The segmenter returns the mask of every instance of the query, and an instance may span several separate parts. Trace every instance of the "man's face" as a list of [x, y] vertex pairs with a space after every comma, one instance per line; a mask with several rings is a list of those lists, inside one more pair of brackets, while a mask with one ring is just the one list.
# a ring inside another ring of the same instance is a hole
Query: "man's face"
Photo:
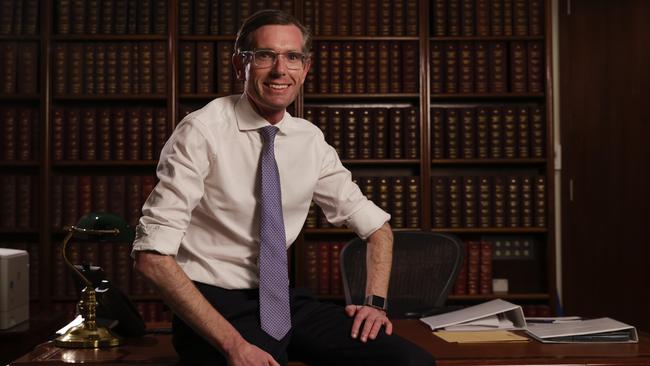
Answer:
[[287, 61], [285, 56], [287, 52], [302, 52], [303, 37], [299, 28], [293, 25], [265, 25], [252, 33], [253, 47], [250, 51], [259, 50], [271, 50], [284, 55], [278, 57], [276, 63], [269, 67], [261, 67], [255, 66], [252, 56], [244, 57], [236, 54], [233, 59], [238, 78], [245, 78], [245, 92], [258, 113], [271, 123], [279, 122], [282, 118], [286, 109], [295, 99], [304, 81], [310, 66], [307, 60], [303, 68], [293, 69], [287, 68]]

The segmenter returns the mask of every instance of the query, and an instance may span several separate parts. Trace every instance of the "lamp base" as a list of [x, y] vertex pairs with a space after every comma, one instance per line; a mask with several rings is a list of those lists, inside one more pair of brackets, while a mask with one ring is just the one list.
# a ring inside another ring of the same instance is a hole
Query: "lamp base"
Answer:
[[101, 327], [96, 327], [92, 330], [86, 322], [83, 323], [71, 328], [64, 334], [58, 337], [54, 340], [54, 344], [59, 347], [70, 348], [97, 348], [114, 347], [120, 345], [122, 342], [121, 338], [114, 336], [107, 328]]

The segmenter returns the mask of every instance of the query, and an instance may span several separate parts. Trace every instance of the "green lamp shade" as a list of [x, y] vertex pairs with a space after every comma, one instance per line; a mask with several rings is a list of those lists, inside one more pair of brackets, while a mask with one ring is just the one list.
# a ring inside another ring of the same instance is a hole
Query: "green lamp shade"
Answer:
[[91, 212], [80, 218], [77, 224], [73, 228], [73, 236], [78, 239], [87, 240], [94, 240], [102, 242], [118, 242], [131, 243], [134, 239], [134, 231], [121, 217], [111, 213], [99, 212]]

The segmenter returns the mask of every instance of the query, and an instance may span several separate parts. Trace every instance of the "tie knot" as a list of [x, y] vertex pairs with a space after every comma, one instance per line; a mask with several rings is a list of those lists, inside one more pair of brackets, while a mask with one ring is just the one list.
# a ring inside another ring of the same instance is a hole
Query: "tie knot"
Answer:
[[276, 126], [269, 125], [264, 127], [260, 129], [262, 137], [266, 143], [274, 141], [275, 136], [279, 130]]

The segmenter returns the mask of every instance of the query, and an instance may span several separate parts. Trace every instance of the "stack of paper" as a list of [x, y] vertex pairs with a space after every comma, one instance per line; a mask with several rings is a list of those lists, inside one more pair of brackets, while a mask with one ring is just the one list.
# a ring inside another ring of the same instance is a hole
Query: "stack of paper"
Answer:
[[446, 330], [466, 331], [471, 330], [497, 330], [526, 329], [526, 324], [522, 308], [519, 306], [500, 299], [496, 299], [488, 302], [452, 312], [423, 318], [420, 320], [428, 325], [433, 330], [444, 328]]

